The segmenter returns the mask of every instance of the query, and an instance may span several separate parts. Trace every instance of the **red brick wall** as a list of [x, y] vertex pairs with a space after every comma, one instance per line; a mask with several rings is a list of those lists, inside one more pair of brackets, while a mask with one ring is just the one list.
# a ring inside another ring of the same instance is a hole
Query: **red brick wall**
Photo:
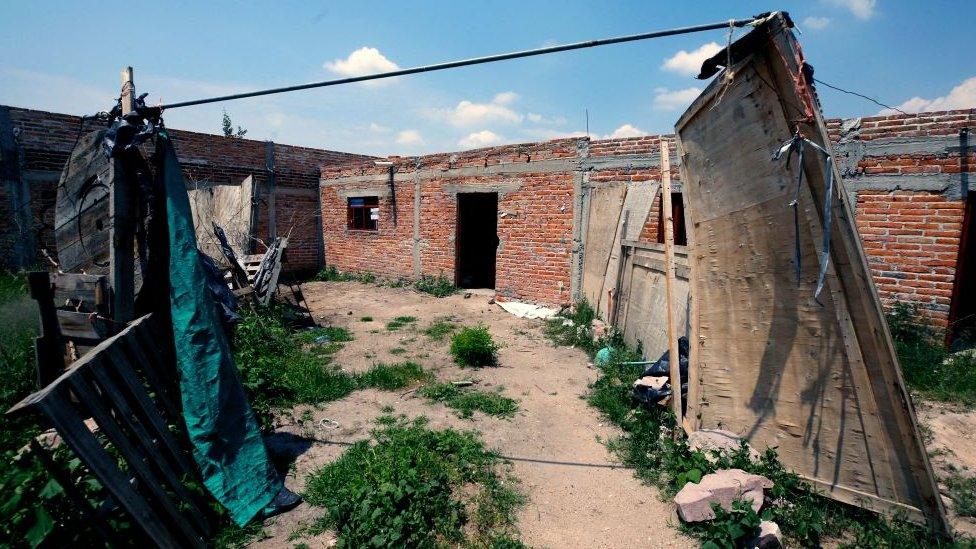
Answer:
[[[96, 123], [88, 122], [82, 127], [77, 116], [10, 107], [12, 125], [20, 132], [16, 140], [23, 151], [22, 175], [30, 180], [37, 249], [47, 249], [54, 257], [56, 248], [53, 236], [54, 206], [59, 175], [81, 130], [85, 132], [97, 129]], [[316, 199], [321, 166], [363, 160], [365, 156], [309, 148], [275, 144], [277, 197], [276, 204], [276, 224], [279, 234], [284, 235], [293, 226], [285, 269], [293, 271], [315, 270], [319, 262], [319, 240], [315, 222], [320, 210]], [[267, 178], [265, 167], [265, 142], [170, 129], [188, 186], [200, 181], [237, 184], [251, 174], [264, 191]], [[263, 191], [258, 206], [260, 215], [258, 237], [266, 240], [268, 233], [267, 196]], [[10, 233], [9, 215], [0, 218], [0, 234]], [[5, 207], [9, 202], [5, 196], [0, 196]]]

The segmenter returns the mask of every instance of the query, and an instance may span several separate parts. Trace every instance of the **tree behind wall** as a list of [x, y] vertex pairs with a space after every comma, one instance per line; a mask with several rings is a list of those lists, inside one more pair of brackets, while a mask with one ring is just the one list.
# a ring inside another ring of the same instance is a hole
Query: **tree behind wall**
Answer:
[[226, 110], [223, 110], [222, 126], [222, 130], [225, 137], [231, 137], [242, 138], [247, 134], [247, 130], [238, 125], [235, 131], [232, 121]]

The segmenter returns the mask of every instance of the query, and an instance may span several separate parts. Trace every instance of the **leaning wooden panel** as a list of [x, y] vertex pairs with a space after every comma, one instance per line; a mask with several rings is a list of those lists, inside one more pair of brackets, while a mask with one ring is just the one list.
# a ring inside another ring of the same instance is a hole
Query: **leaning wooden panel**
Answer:
[[[777, 15], [732, 46], [734, 79], [719, 75], [678, 122], [691, 252], [689, 256], [691, 290], [693, 297], [688, 415], [695, 428], [721, 427], [743, 434], [756, 448], [777, 447], [782, 462], [837, 500], [888, 513], [900, 512], [945, 530], [944, 511], [918, 430], [877, 295], [853, 221], [852, 209], [836, 169], [832, 167], [836, 188], [831, 199], [834, 221], [830, 262], [823, 294], [814, 299], [824, 226], [822, 209], [826, 175], [823, 157], [808, 148], [804, 161], [804, 179], [798, 199], [802, 277], [797, 283], [794, 259], [794, 220], [790, 206], [796, 183], [796, 159], [772, 161], [770, 155], [791, 137], [796, 128], [808, 139], [829, 149], [827, 133], [787, 17]], [[705, 65], [724, 64], [725, 50]]]

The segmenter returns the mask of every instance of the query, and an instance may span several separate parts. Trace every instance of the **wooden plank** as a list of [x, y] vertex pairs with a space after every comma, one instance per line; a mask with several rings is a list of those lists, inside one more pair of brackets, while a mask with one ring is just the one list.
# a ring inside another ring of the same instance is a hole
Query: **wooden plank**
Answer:
[[924, 516], [935, 530], [945, 530], [944, 512], [915, 422], [914, 411], [904, 387], [880, 305], [853, 221], [853, 210], [835, 166], [831, 166], [836, 188], [831, 200], [835, 221], [826, 291], [814, 300], [823, 225], [822, 199], [827, 174], [822, 157], [808, 148], [803, 167], [805, 181], [799, 198], [802, 277], [797, 283], [793, 258], [793, 218], [789, 207], [796, 179], [796, 162], [770, 162], [769, 155], [791, 136], [798, 125], [802, 136], [829, 148], [829, 141], [816, 98], [802, 82], [801, 52], [782, 14], [752, 31], [754, 50], [736, 58], [732, 83], [718, 77], [680, 119], [676, 127], [680, 143], [691, 252], [692, 322], [688, 416], [694, 428], [721, 427], [744, 435], [758, 450], [775, 445], [783, 463], [840, 501], [890, 513], [907, 511], [911, 519]]
[[80, 305], [80, 312], [92, 312], [96, 311], [107, 313], [107, 310], [103, 310], [106, 304], [105, 285], [105, 276], [71, 273], [52, 273], [51, 278], [54, 288], [54, 301], [56, 306], [60, 307], [70, 302], [73, 308]]
[[63, 337], [71, 339], [79, 339], [97, 342], [107, 337], [111, 332], [110, 328], [107, 323], [103, 320], [91, 318], [91, 313], [69, 311], [65, 310], [57, 310], [57, 317]]
[[[674, 243], [673, 226], [674, 222], [671, 198], [671, 176], [669, 143], [662, 139], [660, 143], [662, 180], [661, 184], [662, 206], [664, 214], [665, 284], [666, 291], [667, 325], [667, 332], [669, 353], [670, 379], [672, 391], [671, 402], [677, 425], [682, 426], [682, 394], [680, 374], [680, 360], [678, 342], [678, 336], [675, 324], [673, 303], [674, 299], [675, 275]], [[678, 429], [675, 429], [675, 436], [678, 436]]]
[[584, 229], [586, 233], [583, 255], [583, 274], [582, 287], [583, 295], [595, 309], [604, 301], [603, 286], [622, 211], [621, 207], [625, 198], [627, 190], [625, 183], [606, 186], [589, 188], [589, 199], [588, 226]]
[[38, 388], [43, 388], [56, 379], [65, 367], [65, 348], [53, 300], [53, 295], [48, 272], [30, 272], [28, 276], [28, 284], [30, 295], [38, 304], [41, 328], [41, 335], [35, 338], [35, 352], [37, 379]]
[[166, 549], [178, 549], [182, 545], [165, 527], [162, 518], [135, 490], [128, 478], [119, 468], [114, 459], [103, 448], [77, 415], [77, 411], [69, 406], [70, 397], [65, 387], [58, 386], [48, 394], [38, 404], [62, 437], [85, 463], [118, 503], [127, 511], [158, 547]]

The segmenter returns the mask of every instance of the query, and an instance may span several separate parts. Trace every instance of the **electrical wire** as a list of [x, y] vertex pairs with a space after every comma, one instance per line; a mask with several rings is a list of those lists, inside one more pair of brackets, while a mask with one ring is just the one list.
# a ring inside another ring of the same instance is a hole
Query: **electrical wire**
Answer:
[[847, 90], [823, 81], [817, 78], [813, 78], [815, 82], [837, 91], [860, 97], [880, 106], [900, 113], [906, 115], [910, 114], [900, 109], [887, 105], [871, 97], [854, 91]]
[[156, 107], [163, 110], [254, 97], [345, 84], [441, 70], [488, 63], [587, 48], [713, 30], [726, 29], [732, 27], [744, 27], [764, 20], [768, 14], [763, 14], [753, 18], [741, 20], [729, 20], [716, 23], [685, 27], [611, 38], [594, 40], [521, 51], [499, 54], [429, 65], [420, 66], [381, 73], [254, 91], [173, 103]]

